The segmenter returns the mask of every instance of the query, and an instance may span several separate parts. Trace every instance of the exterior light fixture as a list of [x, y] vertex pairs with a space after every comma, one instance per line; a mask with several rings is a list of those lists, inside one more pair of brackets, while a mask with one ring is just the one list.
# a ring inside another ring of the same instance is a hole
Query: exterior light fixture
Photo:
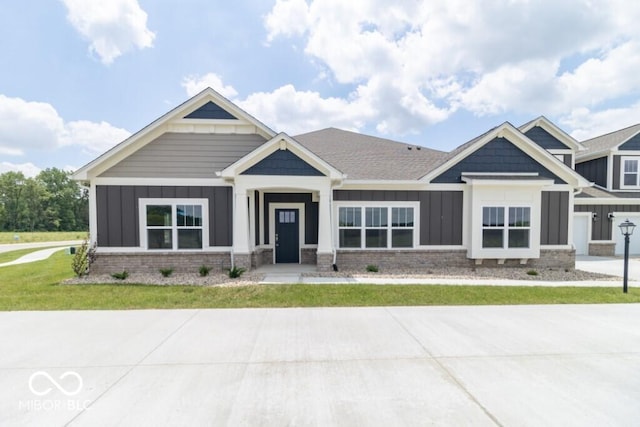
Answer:
[[625, 239], [624, 262], [623, 288], [623, 292], [626, 293], [628, 292], [628, 270], [629, 254], [629, 250], [630, 236], [632, 235], [636, 225], [627, 219], [619, 225], [621, 232]]

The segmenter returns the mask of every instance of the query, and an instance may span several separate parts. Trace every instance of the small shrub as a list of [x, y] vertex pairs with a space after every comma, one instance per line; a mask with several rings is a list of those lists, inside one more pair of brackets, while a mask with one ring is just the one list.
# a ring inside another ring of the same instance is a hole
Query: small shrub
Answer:
[[170, 277], [172, 274], [174, 270], [173, 268], [161, 268], [159, 270], [163, 277]]
[[76, 250], [72, 262], [72, 268], [77, 277], [81, 277], [88, 274], [90, 266], [95, 260], [96, 256], [96, 247], [95, 243], [92, 247], [89, 247], [88, 241], [86, 238]]
[[539, 273], [535, 270], [530, 270], [526, 272], [528, 273], [527, 274], [531, 276], [537, 276], [538, 274]]
[[377, 265], [367, 265], [366, 267], [366, 271], [369, 272], [378, 272], [379, 270]]
[[111, 277], [118, 280], [124, 280], [128, 277], [129, 273], [125, 270], [124, 271], [111, 274]]
[[199, 273], [201, 277], [204, 277], [208, 275], [212, 268], [204, 265], [201, 265], [199, 269]]
[[234, 265], [234, 267], [228, 270], [228, 277], [231, 278], [239, 278], [246, 270], [247, 269], [236, 267]]

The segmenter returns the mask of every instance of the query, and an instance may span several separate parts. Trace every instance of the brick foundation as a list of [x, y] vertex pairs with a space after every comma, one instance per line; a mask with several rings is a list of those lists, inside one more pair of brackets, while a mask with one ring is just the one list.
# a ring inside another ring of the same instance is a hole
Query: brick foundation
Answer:
[[[407, 272], [424, 273], [433, 268], [460, 267], [474, 267], [477, 261], [468, 258], [466, 249], [455, 250], [363, 251], [338, 251], [336, 263], [341, 271], [366, 271], [367, 265], [376, 265], [381, 272], [391, 273], [398, 272]], [[126, 270], [130, 272], [156, 273], [162, 268], [172, 268], [179, 273], [197, 272], [201, 265], [213, 267], [213, 271], [225, 271], [231, 267], [231, 258], [229, 253], [100, 253], [91, 267], [91, 274], [109, 274]], [[526, 264], [520, 264], [520, 259], [507, 259], [502, 265], [496, 260], [483, 260], [481, 266], [486, 267], [506, 268], [513, 267], [519, 268], [526, 267], [575, 269], [575, 251], [571, 249], [560, 249], [546, 250], [542, 249], [539, 259], [529, 259]], [[235, 265], [248, 270], [259, 266], [273, 263], [273, 249], [259, 249], [251, 254], [234, 254]], [[333, 270], [333, 255], [329, 253], [317, 254], [316, 249], [302, 249], [302, 264], [316, 265], [319, 272], [328, 272]]]
[[[460, 250], [406, 251], [338, 251], [336, 264], [340, 270], [362, 271], [366, 270], [367, 265], [376, 265], [381, 272], [407, 271], [418, 273], [423, 273], [433, 268], [459, 267], [468, 268], [476, 265], [476, 261], [467, 257], [467, 249]], [[557, 249], [549, 250], [541, 249], [540, 258], [527, 260], [526, 264], [520, 264], [520, 259], [507, 259], [503, 264], [499, 264], [497, 260], [490, 259], [484, 260], [481, 265], [485, 267], [507, 268], [512, 267], [520, 268], [525, 267], [554, 268], [571, 269], [575, 268], [575, 249]], [[318, 271], [327, 271], [324, 266], [321, 267], [319, 257]], [[331, 267], [330, 261], [327, 266]]]
[[615, 243], [611, 242], [590, 242], [588, 252], [592, 256], [607, 256], [607, 257], [615, 255]]
[[162, 268], [173, 268], [176, 273], [196, 273], [202, 265], [212, 267], [214, 271], [224, 271], [231, 266], [230, 253], [205, 253], [199, 252], [196, 253], [98, 253], [97, 258], [90, 268], [90, 274], [110, 274], [124, 271], [140, 273], [156, 273]]
[[317, 264], [317, 271], [322, 272], [328, 272], [333, 271], [333, 253], [316, 253]]

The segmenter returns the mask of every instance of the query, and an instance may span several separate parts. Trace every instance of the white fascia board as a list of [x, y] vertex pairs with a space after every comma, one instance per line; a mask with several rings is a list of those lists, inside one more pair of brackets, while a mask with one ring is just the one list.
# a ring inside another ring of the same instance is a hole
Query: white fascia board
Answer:
[[603, 157], [607, 157], [610, 154], [611, 150], [609, 149], [604, 149], [606, 150], [602, 150], [595, 152], [590, 153], [583, 155], [576, 155], [576, 159], [575, 160], [576, 164], [581, 163], [592, 160], [598, 159]]
[[322, 172], [333, 181], [341, 181], [347, 177], [344, 174], [310, 151], [285, 133], [281, 133], [246, 155], [218, 173], [219, 176], [226, 179], [232, 179], [243, 172], [278, 150], [288, 150], [299, 157], [304, 161]]
[[553, 185], [554, 181], [550, 179], [540, 180], [507, 180], [493, 179], [489, 180], [485, 179], [475, 179], [463, 176], [462, 179], [470, 185], [473, 186], [482, 186], [505, 187], [549, 187]]
[[585, 187], [590, 185], [588, 181], [554, 157], [551, 153], [541, 147], [527, 137], [509, 123], [505, 122], [488, 133], [483, 137], [420, 179], [424, 181], [429, 181], [435, 178], [462, 160], [475, 152], [491, 141], [495, 138], [503, 137], [507, 139], [512, 143], [552, 172], [566, 181], [573, 183], [577, 187]]
[[528, 123], [527, 125], [520, 128], [523, 134], [536, 126], [541, 127], [573, 151], [583, 151], [587, 149], [575, 139], [565, 132], [544, 116], [541, 116], [536, 119]]
[[254, 125], [265, 135], [274, 136], [275, 132], [211, 88], [207, 88], [146, 126], [77, 171], [73, 175], [74, 180], [88, 180], [92, 179], [166, 132], [170, 122], [176, 119], [181, 120], [186, 115], [210, 101], [214, 102], [224, 109]]
[[574, 198], [574, 204], [577, 205], [640, 205], [640, 193], [638, 198]]
[[133, 178], [111, 177], [97, 177], [92, 180], [92, 183], [96, 185], [127, 185], [150, 186], [231, 186], [228, 182], [219, 178]]

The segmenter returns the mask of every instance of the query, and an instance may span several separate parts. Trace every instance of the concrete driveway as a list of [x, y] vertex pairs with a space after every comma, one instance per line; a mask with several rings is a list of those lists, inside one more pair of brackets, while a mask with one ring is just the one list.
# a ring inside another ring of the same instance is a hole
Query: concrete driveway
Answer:
[[[603, 257], [579, 255], [576, 258], [576, 269], [590, 272], [608, 274], [623, 277], [624, 261], [623, 257]], [[640, 281], [640, 258], [633, 257], [629, 259], [629, 281]]]
[[420, 425], [598, 426], [635, 424], [640, 418], [640, 305], [608, 305], [350, 308], [32, 312], [0, 312], [0, 425], [84, 425], [88, 426], [199, 425], [320, 425], [371, 426]]

